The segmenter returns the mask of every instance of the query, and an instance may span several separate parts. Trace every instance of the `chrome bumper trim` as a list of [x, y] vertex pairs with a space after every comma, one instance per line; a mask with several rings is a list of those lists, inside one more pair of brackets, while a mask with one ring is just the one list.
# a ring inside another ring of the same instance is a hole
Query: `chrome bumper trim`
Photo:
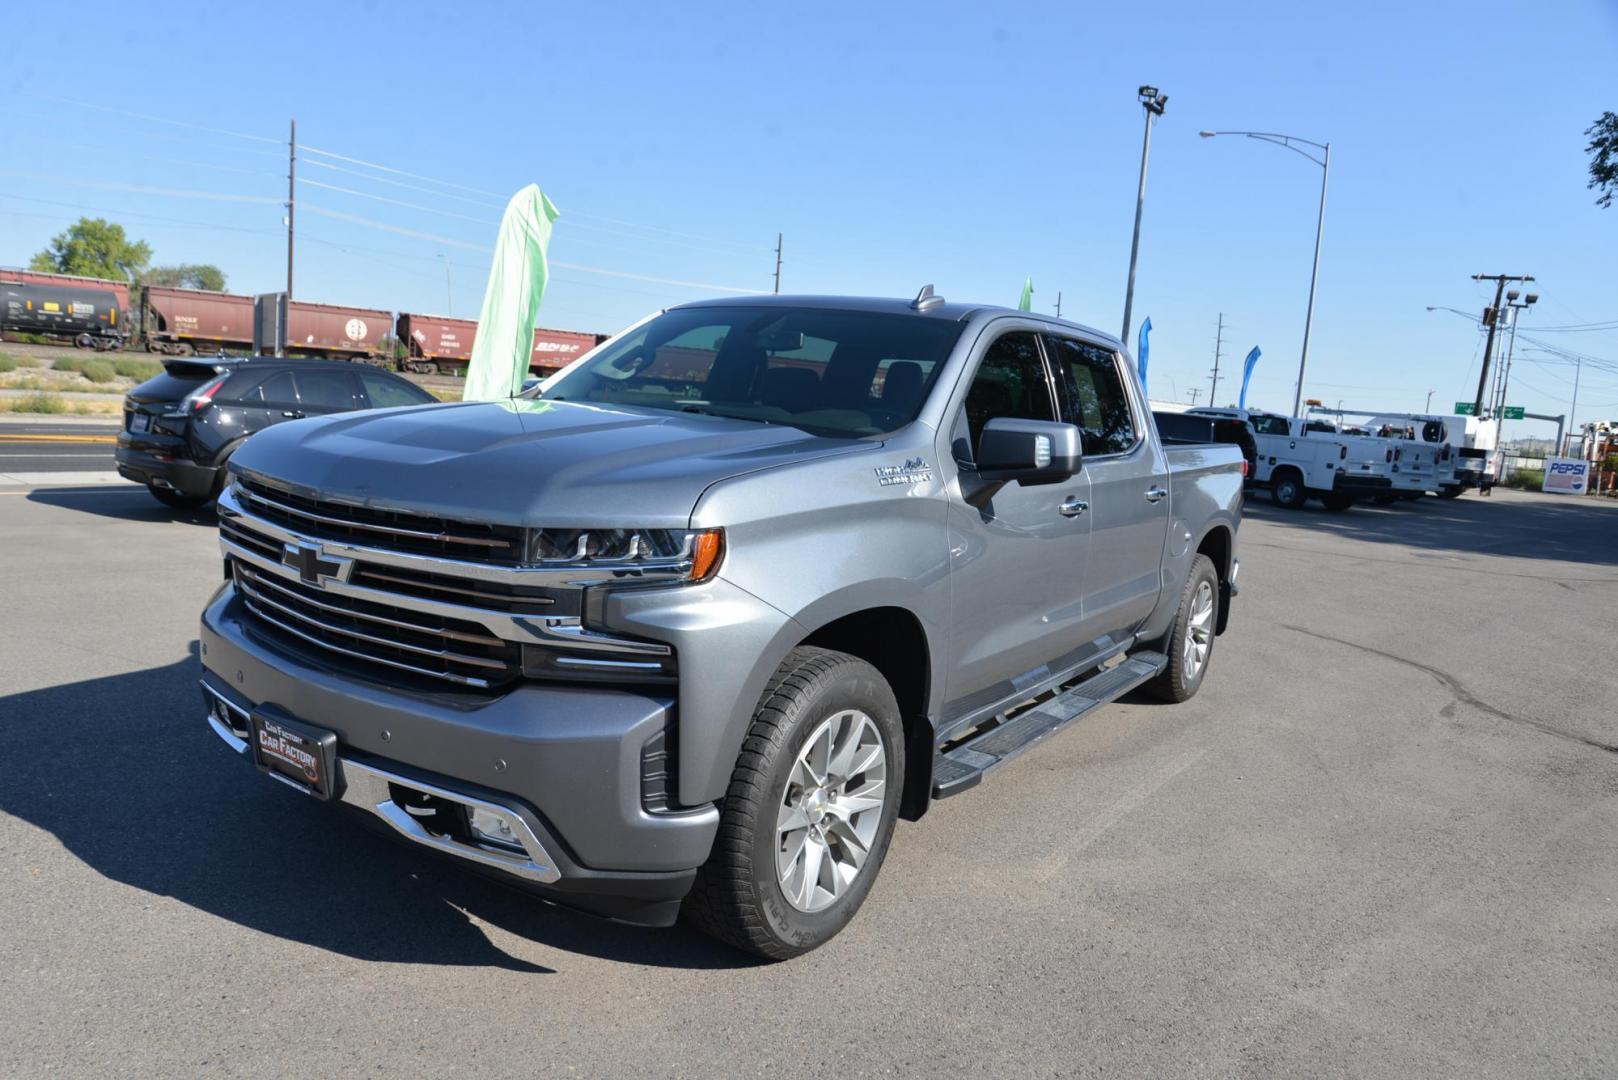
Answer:
[[[407, 840], [461, 859], [494, 868], [540, 883], [553, 883], [562, 877], [551, 856], [519, 812], [511, 807], [413, 779], [339, 755], [338, 762], [342, 792], [338, 800], [377, 816]], [[509, 827], [524, 849], [522, 853], [504, 851], [432, 833], [391, 798], [390, 784], [494, 814]], [[243, 727], [234, 730], [216, 716], [216, 709], [210, 709], [207, 719], [210, 727], [235, 753], [248, 758], [250, 747], [242, 735], [247, 732], [248, 713], [203, 682], [201, 686], [206, 696], [232, 720], [240, 718]], [[272, 772], [268, 775], [307, 795], [308, 791], [291, 780]]]

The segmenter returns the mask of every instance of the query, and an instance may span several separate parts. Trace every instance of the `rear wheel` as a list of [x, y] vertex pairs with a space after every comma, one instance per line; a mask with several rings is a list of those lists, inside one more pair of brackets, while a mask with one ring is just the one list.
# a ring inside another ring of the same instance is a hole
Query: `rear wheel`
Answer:
[[1207, 556], [1198, 555], [1193, 562], [1170, 633], [1163, 645], [1170, 661], [1166, 668], [1144, 686], [1145, 691], [1163, 701], [1182, 702], [1195, 695], [1208, 668], [1216, 636], [1218, 604], [1218, 577], [1213, 564]]
[[1440, 498], [1449, 499], [1453, 499], [1459, 497], [1463, 492], [1463, 487], [1459, 485], [1449, 485], [1440, 489], [1438, 493]]
[[157, 501], [173, 509], [194, 509], [202, 507], [212, 500], [212, 495], [190, 495], [171, 489], [149, 484], [148, 491]]
[[869, 663], [847, 654], [811, 647], [793, 649], [767, 686], [720, 807], [721, 823], [712, 852], [684, 905], [685, 916], [698, 928], [738, 948], [772, 959], [786, 959], [809, 951], [831, 939], [853, 918], [873, 885], [891, 839], [903, 785], [905, 741], [898, 706], [889, 685]]
[[1399, 496], [1391, 494], [1376, 494], [1373, 499], [1375, 505], [1382, 506], [1390, 506], [1399, 501]]
[[1352, 495], [1339, 492], [1331, 492], [1321, 496], [1321, 502], [1327, 511], [1335, 513], [1344, 512], [1353, 506], [1355, 500]]
[[1295, 469], [1282, 469], [1271, 476], [1271, 499], [1278, 505], [1288, 509], [1296, 509], [1302, 506], [1309, 497], [1301, 475]]

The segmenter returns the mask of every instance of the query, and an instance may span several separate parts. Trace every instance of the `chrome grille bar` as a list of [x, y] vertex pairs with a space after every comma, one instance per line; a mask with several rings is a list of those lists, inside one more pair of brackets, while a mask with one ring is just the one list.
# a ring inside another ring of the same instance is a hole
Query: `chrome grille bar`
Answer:
[[489, 634], [477, 634], [451, 628], [428, 626], [395, 618], [386, 617], [354, 608], [334, 605], [286, 588], [273, 580], [257, 573], [242, 563], [237, 563], [237, 573], [258, 588], [270, 588], [300, 603], [331, 612], [426, 635], [447, 637], [474, 644], [480, 644], [498, 648], [510, 644]]
[[244, 576], [238, 578], [237, 584], [253, 608], [257, 604], [267, 605], [286, 616], [321, 630], [357, 640], [420, 655], [437, 658], [446, 662], [499, 670], [510, 670], [511, 665], [497, 660], [456, 653], [446, 649], [430, 647], [378, 636], [335, 624], [313, 615], [298, 610], [284, 601], [275, 598], [249, 584], [249, 579]]
[[400, 527], [360, 519], [336, 517], [303, 509], [287, 501], [265, 494], [270, 490], [258, 483], [250, 487], [245, 485], [239, 486], [239, 497], [246, 502], [272, 512], [282, 513], [308, 521], [350, 529], [439, 543], [446, 543], [493, 549], [510, 549], [514, 546], [512, 540], [493, 537], [478, 537], [444, 531], [430, 531]]

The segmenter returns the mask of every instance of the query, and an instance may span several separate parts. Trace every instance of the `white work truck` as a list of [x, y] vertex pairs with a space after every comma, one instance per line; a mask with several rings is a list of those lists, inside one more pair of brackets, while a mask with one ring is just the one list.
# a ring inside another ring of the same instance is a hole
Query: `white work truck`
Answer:
[[1340, 513], [1362, 499], [1386, 495], [1393, 491], [1392, 455], [1371, 441], [1337, 435], [1331, 424], [1254, 410], [1218, 407], [1203, 407], [1186, 410], [1193, 415], [1245, 420], [1253, 431], [1259, 454], [1249, 482], [1269, 489], [1274, 503], [1290, 509], [1299, 507], [1314, 496], [1329, 510]]

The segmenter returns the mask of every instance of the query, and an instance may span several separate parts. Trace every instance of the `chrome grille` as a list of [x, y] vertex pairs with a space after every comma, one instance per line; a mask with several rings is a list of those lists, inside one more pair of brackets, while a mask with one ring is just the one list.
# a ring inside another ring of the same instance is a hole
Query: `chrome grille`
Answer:
[[517, 566], [524, 557], [524, 530], [515, 526], [480, 525], [439, 518], [307, 498], [243, 477], [236, 481], [236, 494], [243, 510], [313, 538], [376, 546], [408, 553]]
[[263, 573], [239, 559], [232, 559], [233, 582], [250, 611], [266, 624], [309, 643], [346, 656], [473, 687], [493, 687], [520, 675], [519, 647], [492, 635], [481, 625], [375, 603], [313, 587], [297, 580]]

